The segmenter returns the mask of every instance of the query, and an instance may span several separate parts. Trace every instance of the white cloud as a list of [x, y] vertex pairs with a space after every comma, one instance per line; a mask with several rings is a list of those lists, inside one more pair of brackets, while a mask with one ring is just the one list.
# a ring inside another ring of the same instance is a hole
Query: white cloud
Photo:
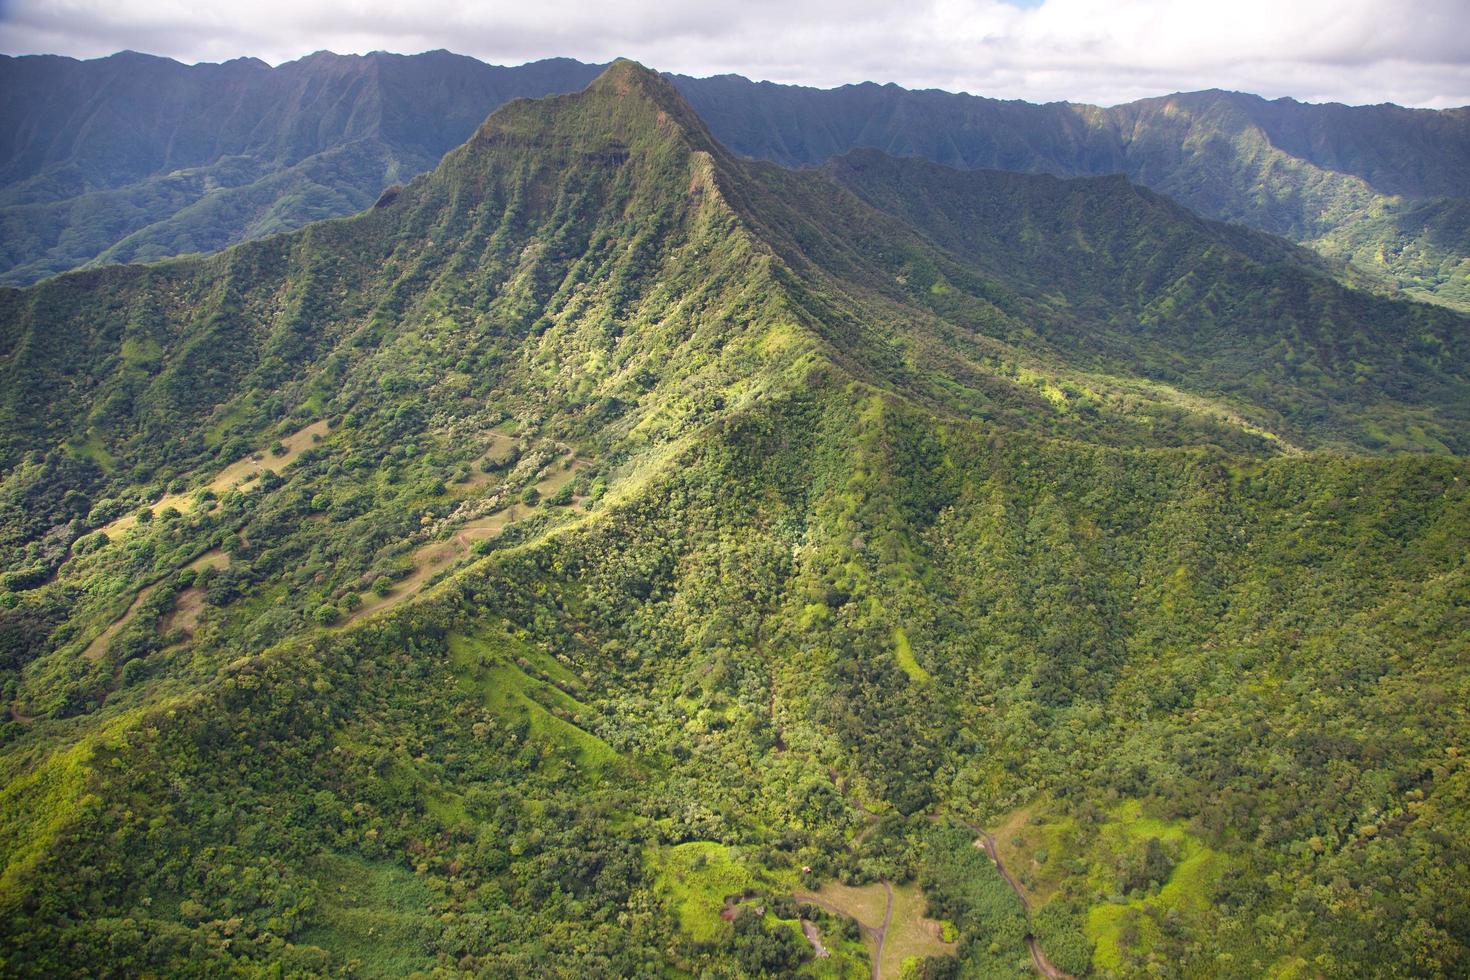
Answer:
[[1219, 87], [1315, 101], [1382, 102], [1441, 107], [1470, 104], [1470, 0], [1046, 0], [1038, 5], [986, 0], [720, 0], [674, 3], [663, 0], [546, 0], [468, 4], [460, 0], [230, 0], [0, 0], [0, 49], [12, 53], [53, 52], [90, 58], [127, 47], [196, 62], [253, 54], [275, 64], [315, 50], [412, 52], [442, 47], [497, 63], [515, 63], [560, 54], [597, 62], [625, 54], [659, 69], [701, 75], [728, 71], [777, 81], [828, 86], [866, 79], [1036, 101], [1060, 99], [1106, 104], [1175, 91]]

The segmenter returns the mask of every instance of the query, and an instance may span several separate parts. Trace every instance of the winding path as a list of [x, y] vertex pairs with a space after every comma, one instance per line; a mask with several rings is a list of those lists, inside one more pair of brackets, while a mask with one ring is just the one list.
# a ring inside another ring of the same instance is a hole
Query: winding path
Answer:
[[972, 827], [979, 835], [973, 846], [984, 848], [1002, 877], [1013, 891], [1021, 903], [1028, 922], [1028, 931], [1025, 938], [1033, 963], [1040, 974], [1050, 980], [1072, 980], [1071, 976], [1053, 964], [1046, 956], [1039, 946], [1033, 934], [1029, 931], [1030, 907], [1029, 900], [1020, 885], [1005, 867], [1000, 858], [993, 836], [988, 832]]
[[796, 893], [792, 896], [798, 902], [804, 902], [819, 906], [831, 913], [856, 921], [863, 932], [874, 939], [876, 948], [872, 958], [871, 980], [881, 980], [881, 963], [883, 950], [893, 911], [893, 894], [890, 881], [882, 880], [882, 884], [885, 892], [886, 904], [882, 925], [877, 927], [864, 923], [850, 911], [839, 907], [817, 895], [806, 893]]
[[891, 883], [883, 879], [882, 884], [884, 888], [886, 897], [886, 905], [884, 919], [882, 926], [876, 933], [876, 950], [873, 962], [872, 973], [872, 980], [880, 980], [882, 955], [893, 910], [893, 896]]

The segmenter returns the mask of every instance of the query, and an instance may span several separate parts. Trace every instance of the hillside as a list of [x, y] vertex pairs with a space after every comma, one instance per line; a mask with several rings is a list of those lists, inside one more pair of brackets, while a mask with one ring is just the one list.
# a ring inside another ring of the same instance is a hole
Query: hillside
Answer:
[[[1171, 200], [1114, 177], [1070, 180], [992, 171], [958, 171], [913, 159], [900, 160], [872, 151], [859, 151], [829, 162], [826, 172], [865, 201], [905, 222], [989, 279], [1031, 299], [1042, 311], [1030, 315], [1063, 322], [1045, 335], [1075, 363], [1107, 351], [1116, 372], [1140, 375], [1203, 393], [1229, 396], [1280, 412], [1280, 422], [1255, 413], [1251, 420], [1304, 444], [1464, 452], [1458, 434], [1469, 420], [1459, 410], [1469, 396], [1460, 367], [1468, 361], [1463, 317], [1366, 295], [1333, 282], [1324, 263], [1272, 236], [1199, 218]], [[1370, 418], [1388, 407], [1384, 395], [1404, 408], [1402, 435], [1390, 436]], [[1429, 403], [1444, 407], [1445, 425], [1410, 422]], [[1347, 437], [1336, 443], [1326, 433], [1335, 429]]]
[[960, 169], [991, 169], [1079, 176], [1120, 173], [1210, 218], [1243, 224], [1309, 245], [1332, 260], [1345, 260], [1418, 296], [1470, 310], [1470, 232], [1452, 217], [1470, 196], [1470, 107], [1439, 112], [1386, 106], [1313, 105], [1220, 91], [1177, 94], [1106, 108], [1066, 103], [1036, 105], [868, 83], [826, 90], [751, 82], [736, 75], [705, 79], [678, 79], [681, 89], [719, 137], [743, 154], [793, 166], [816, 165], [855, 148], [874, 148], [896, 156], [917, 156]]
[[[430, 167], [504, 100], [581, 88], [599, 69], [563, 58], [505, 69], [439, 51], [421, 55], [344, 57], [322, 53], [272, 69], [256, 61], [191, 66], [129, 53], [87, 62], [48, 57], [0, 58], [0, 242], [0, 281], [22, 284], [75, 267], [209, 250], [367, 207], [384, 187]], [[1470, 110], [1427, 111], [1384, 106], [1311, 105], [1218, 91], [1178, 94], [1104, 109], [1064, 103], [1037, 105], [868, 83], [823, 90], [722, 77], [673, 79], [716, 136], [737, 154], [793, 166], [816, 165], [854, 149], [874, 148], [896, 156], [919, 156], [951, 167], [1047, 173], [1068, 177], [1122, 173], [1210, 218], [1240, 223], [1297, 241], [1416, 296], [1470, 311], [1470, 245], [1464, 213], [1470, 194]]]
[[147, 261], [184, 253], [215, 250], [326, 218], [353, 213], [371, 205], [385, 187], [430, 169], [477, 126], [491, 109], [511, 99], [580, 89], [601, 69], [562, 58], [505, 69], [441, 51], [406, 57], [378, 52], [361, 58], [320, 52], [274, 69], [255, 59], [191, 66], [130, 51], [90, 62], [52, 56], [0, 57], [0, 258], [6, 283], [23, 283], [86, 264]]
[[[0, 972], [561, 975], [863, 976], [884, 975], [1031, 976], [1027, 937], [1073, 975], [1457, 975], [1470, 963], [1466, 638], [1470, 636], [1470, 473], [1464, 448], [1465, 317], [1344, 288], [1312, 256], [1275, 240], [1206, 221], [1126, 182], [963, 172], [864, 152], [805, 172], [742, 160], [719, 143], [666, 78], [618, 61], [581, 93], [507, 103], [436, 167], [361, 214], [183, 261], [78, 272], [0, 294], [1, 685], [11, 719], [0, 727]], [[1289, 337], [1294, 363], [1251, 355], [1276, 335]], [[986, 856], [985, 830], [1026, 904]], [[1412, 444], [1438, 453], [1364, 455]]]

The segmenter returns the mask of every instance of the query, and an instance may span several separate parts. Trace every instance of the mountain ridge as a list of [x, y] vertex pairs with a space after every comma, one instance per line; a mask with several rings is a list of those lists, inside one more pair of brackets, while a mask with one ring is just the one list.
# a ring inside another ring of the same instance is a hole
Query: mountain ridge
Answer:
[[[1438, 453], [1361, 455], [1369, 421], [1408, 438], [1436, 412], [1453, 435], [1466, 364], [1455, 344], [1417, 353], [1423, 337], [1464, 336], [1463, 316], [1343, 289], [1289, 244], [1204, 220], [1128, 182], [962, 172], [869, 154], [825, 172], [738, 159], [692, 127], [664, 79], [622, 63], [582, 93], [506, 104], [464, 144], [371, 209], [205, 256], [71, 273], [0, 295], [0, 694], [0, 971], [40, 976], [79, 971], [531, 975], [1031, 975], [1028, 937], [1069, 974], [1146, 976], [1173, 968], [1234, 978], [1311, 968], [1331, 977], [1458, 970], [1470, 960], [1468, 813], [1465, 716], [1470, 462]], [[1094, 275], [1244, 349], [1211, 363], [1187, 330], [1139, 336], [1068, 300], [1085, 293], [1088, 245], [1161, 259], [1098, 267]], [[1254, 337], [1221, 299], [1265, 310], [1299, 347], [1301, 376], [1244, 362]], [[1232, 271], [1237, 255], [1271, 258], [1269, 285], [1306, 297], [1304, 321]], [[975, 841], [981, 826], [1031, 894], [1029, 911]], [[1251, 424], [1266, 414], [1306, 438], [1304, 454]], [[956, 198], [990, 209], [984, 223], [938, 222]], [[1182, 388], [1140, 370], [1165, 349]], [[1199, 379], [1234, 371], [1237, 393], [1213, 397]], [[882, 958], [855, 922], [885, 932]]]
[[[849, 149], [870, 145], [895, 155], [917, 154], [947, 165], [1050, 172], [1065, 176], [1121, 172], [1209, 217], [1240, 222], [1305, 243], [1422, 297], [1470, 309], [1470, 242], [1454, 217], [1470, 190], [1470, 114], [1462, 110], [1405, 110], [1291, 103], [1207, 92], [1164, 96], [1106, 109], [1062, 102], [1043, 105], [875, 85], [819, 90], [721, 77], [674, 80], [722, 142], [742, 155], [812, 166]], [[310, 66], [295, 61], [269, 71], [272, 78], [313, 67], [394, 65], [410, 74], [388, 88], [412, 86], [411, 74], [438, 74], [458, 93], [448, 100], [443, 86], [418, 98], [433, 110], [407, 113], [375, 142], [348, 151], [335, 135], [335, 159], [306, 157], [288, 167], [247, 159], [213, 162], [192, 181], [158, 172], [124, 188], [91, 191], [66, 183], [60, 170], [49, 180], [60, 201], [26, 203], [13, 185], [0, 199], [8, 199], [9, 282], [24, 282], [78, 263], [143, 259], [200, 250], [368, 206], [385, 187], [429, 166], [466, 137], [500, 99], [581, 88], [597, 70], [565, 59], [500, 70], [457, 56], [433, 52], [415, 56], [317, 56]], [[25, 133], [66, 120], [67, 111], [13, 119], [9, 132]], [[12, 58], [0, 64], [12, 74], [23, 65]], [[443, 120], [430, 132], [415, 132], [428, 120]], [[11, 147], [7, 172], [19, 180]]]

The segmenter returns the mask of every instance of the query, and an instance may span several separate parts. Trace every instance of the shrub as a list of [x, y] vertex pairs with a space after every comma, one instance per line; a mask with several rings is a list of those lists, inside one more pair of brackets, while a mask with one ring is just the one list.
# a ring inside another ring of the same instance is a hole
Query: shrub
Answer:
[[108, 523], [123, 513], [125, 509], [121, 503], [111, 498], [104, 498], [96, 503], [88, 513], [87, 520], [89, 524], [96, 525]]

